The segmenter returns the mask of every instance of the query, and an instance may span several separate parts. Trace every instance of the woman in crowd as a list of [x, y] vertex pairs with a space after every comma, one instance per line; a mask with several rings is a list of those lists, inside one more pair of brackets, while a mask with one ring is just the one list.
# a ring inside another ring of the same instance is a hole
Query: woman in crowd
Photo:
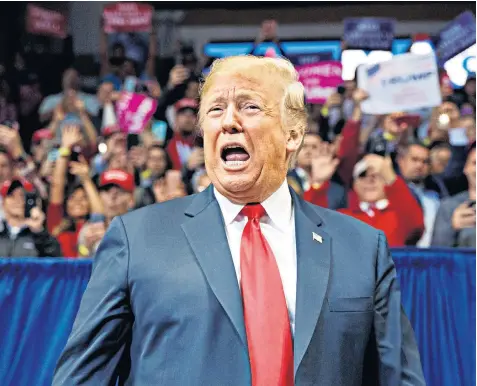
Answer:
[[47, 227], [50, 233], [57, 238], [61, 246], [64, 257], [76, 257], [78, 234], [91, 213], [102, 213], [102, 206], [97, 189], [90, 176], [88, 164], [82, 156], [75, 160], [76, 155], [73, 151], [74, 147], [83, 140], [78, 126], [66, 126], [62, 132], [61, 146], [59, 150], [59, 157], [55, 164], [50, 191], [50, 200], [47, 211]]

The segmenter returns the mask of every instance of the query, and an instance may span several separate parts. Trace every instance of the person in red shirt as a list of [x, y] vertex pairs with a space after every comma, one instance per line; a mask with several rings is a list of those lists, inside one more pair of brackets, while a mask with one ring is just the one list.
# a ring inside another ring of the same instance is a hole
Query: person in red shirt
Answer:
[[356, 164], [353, 173], [354, 182], [348, 198], [348, 208], [339, 210], [339, 211], [362, 221], [384, 232], [391, 247], [396, 247], [415, 244], [424, 231], [424, 225], [423, 212], [419, 204], [412, 194], [404, 180], [396, 175], [393, 167], [391, 158], [373, 154], [369, 154]]
[[167, 151], [172, 161], [174, 170], [181, 170], [182, 166], [187, 163], [189, 157], [193, 149], [196, 136], [196, 127], [198, 107], [198, 103], [196, 100], [188, 98], [183, 98], [174, 105], [176, 111], [174, 135], [167, 145]]

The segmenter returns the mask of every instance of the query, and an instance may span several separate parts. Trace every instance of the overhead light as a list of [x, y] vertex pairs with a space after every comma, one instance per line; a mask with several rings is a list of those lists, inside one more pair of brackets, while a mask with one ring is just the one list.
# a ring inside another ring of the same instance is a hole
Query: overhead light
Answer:
[[428, 42], [424, 41], [420, 41], [412, 44], [410, 48], [410, 52], [414, 54], [420, 55], [424, 55], [429, 54], [433, 52], [432, 46]]

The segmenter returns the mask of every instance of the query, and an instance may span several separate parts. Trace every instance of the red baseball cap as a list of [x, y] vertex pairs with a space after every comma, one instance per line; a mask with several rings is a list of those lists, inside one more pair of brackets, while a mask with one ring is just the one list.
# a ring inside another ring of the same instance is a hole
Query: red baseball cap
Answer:
[[197, 112], [199, 106], [197, 101], [195, 99], [189, 98], [183, 98], [180, 100], [174, 105], [176, 113], [185, 109], [189, 109], [193, 110]]
[[135, 180], [133, 175], [122, 170], [117, 169], [113, 169], [102, 173], [100, 177], [99, 185], [100, 189], [110, 185], [115, 185], [128, 192], [134, 192], [135, 188]]
[[49, 139], [49, 140], [53, 139], [53, 135], [49, 128], [44, 128], [35, 131], [32, 136], [32, 142], [34, 143], [38, 143], [45, 139]]
[[16, 177], [11, 180], [8, 180], [4, 182], [1, 188], [0, 192], [2, 197], [5, 197], [10, 194], [18, 187], [22, 187], [25, 191], [30, 192], [30, 193], [34, 191], [34, 187], [32, 183], [31, 183], [25, 179], [20, 177]]

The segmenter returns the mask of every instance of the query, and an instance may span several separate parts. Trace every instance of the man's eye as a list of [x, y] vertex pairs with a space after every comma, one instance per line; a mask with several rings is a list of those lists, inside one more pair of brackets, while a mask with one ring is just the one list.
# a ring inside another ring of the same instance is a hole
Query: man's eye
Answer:
[[211, 108], [210, 107], [209, 112], [217, 112], [222, 110], [219, 106], [215, 106]]
[[259, 107], [255, 105], [251, 104], [247, 104], [245, 107], [245, 109], [250, 110], [259, 110]]

